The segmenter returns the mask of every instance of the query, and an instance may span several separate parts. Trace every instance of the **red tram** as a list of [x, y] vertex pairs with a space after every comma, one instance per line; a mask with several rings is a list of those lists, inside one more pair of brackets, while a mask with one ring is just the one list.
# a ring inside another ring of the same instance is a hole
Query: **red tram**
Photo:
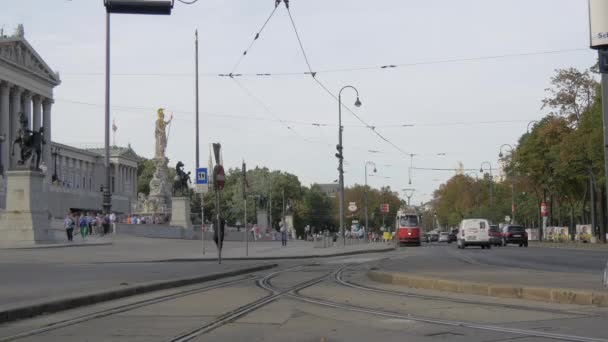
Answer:
[[421, 230], [419, 217], [417, 213], [413, 210], [399, 210], [396, 217], [395, 234], [395, 239], [396, 243], [400, 246], [407, 245], [405, 244], [420, 246], [421, 244]]

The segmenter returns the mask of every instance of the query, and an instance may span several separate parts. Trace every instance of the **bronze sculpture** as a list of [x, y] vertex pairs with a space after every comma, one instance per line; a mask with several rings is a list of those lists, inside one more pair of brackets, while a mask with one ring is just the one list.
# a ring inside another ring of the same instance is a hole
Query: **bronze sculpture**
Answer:
[[[19, 128], [17, 132], [17, 138], [13, 141], [12, 150], [12, 154], [14, 157], [14, 149], [15, 145], [19, 145], [20, 149], [20, 158], [17, 162], [17, 165], [29, 167], [30, 170], [40, 171], [40, 165], [42, 150], [42, 145], [46, 144], [44, 137], [44, 127], [40, 127], [39, 131], [29, 130], [28, 120], [24, 113], [20, 111], [19, 116]], [[29, 161], [29, 166], [25, 165]]]
[[184, 196], [188, 195], [189, 186], [188, 185], [191, 181], [190, 176], [191, 172], [187, 172], [187, 173], [183, 171], [184, 164], [180, 160], [176, 165], [176, 175], [174, 179], [173, 188], [173, 196]]

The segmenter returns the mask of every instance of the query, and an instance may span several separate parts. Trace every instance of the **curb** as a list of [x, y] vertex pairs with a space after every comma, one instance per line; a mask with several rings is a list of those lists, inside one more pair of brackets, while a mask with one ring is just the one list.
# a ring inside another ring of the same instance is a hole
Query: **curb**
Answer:
[[416, 276], [411, 276], [404, 273], [369, 270], [367, 276], [372, 280], [381, 283], [406, 286], [412, 288], [435, 290], [449, 292], [505, 298], [512, 298], [547, 302], [563, 304], [592, 305], [603, 307], [608, 307], [608, 292], [602, 293], [598, 292], [556, 288], [529, 287], [516, 285], [480, 283]]
[[56, 300], [7, 310], [0, 311], [0, 324], [4, 323], [33, 317], [37, 316], [95, 304], [103, 302], [166, 289], [184, 286], [226, 278], [270, 269], [276, 267], [277, 263], [241, 269], [228, 272], [188, 278], [183, 278], [167, 281], [156, 281], [103, 292], [99, 292]]
[[556, 243], [536, 242], [530, 241], [529, 243], [530, 247], [552, 248], [557, 249], [557, 248], [574, 250], [595, 251], [604, 251], [608, 250], [608, 244], [601, 244], [579, 243], [580, 244], [572, 243]]
[[[263, 261], [286, 260], [295, 260], [319, 258], [330, 257], [334, 257], [354, 255], [362, 254], [383, 253], [396, 250], [392, 247], [383, 249], [371, 250], [355, 251], [321, 255], [302, 255], [290, 256], [268, 257], [222, 257], [222, 261]], [[166, 263], [175, 262], [216, 262], [218, 258], [179, 258], [177, 259], [165, 259], [155, 260], [133, 261], [102, 262], [105, 264], [110, 263], [149, 263], [168, 262]]]
[[0, 247], [0, 250], [19, 250], [26, 249], [33, 250], [42, 249], [65, 248], [89, 247], [113, 245], [113, 242], [99, 242], [97, 243], [91, 243], [69, 244], [57, 244], [55, 245], [51, 244], [47, 245], [29, 246], [7, 247]]

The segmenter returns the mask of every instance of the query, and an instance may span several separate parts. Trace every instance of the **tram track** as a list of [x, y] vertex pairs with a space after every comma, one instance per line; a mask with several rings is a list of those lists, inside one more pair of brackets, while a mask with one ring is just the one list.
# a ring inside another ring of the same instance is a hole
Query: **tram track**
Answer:
[[[608, 339], [546, 332], [534, 330], [513, 328], [487, 324], [482, 324], [471, 322], [431, 318], [412, 314], [394, 312], [369, 308], [350, 304], [345, 304], [318, 298], [307, 296], [300, 293], [304, 288], [300, 288], [284, 294], [287, 297], [304, 302], [332, 308], [354, 312], [363, 313], [382, 317], [407, 320], [435, 325], [447, 326], [502, 333], [506, 333], [516, 335], [520, 337], [532, 337], [545, 338], [566, 341], [589, 342], [608, 342]], [[353, 265], [347, 265], [336, 270], [334, 274], [334, 280], [336, 280], [337, 275]]]
[[232, 280], [186, 290], [166, 295], [156, 297], [114, 307], [75, 317], [70, 318], [49, 324], [45, 326], [6, 337], [0, 337], [0, 342], [6, 342], [20, 339], [45, 333], [62, 328], [72, 326], [98, 318], [101, 318], [148, 306], [155, 304], [209, 291], [212, 290], [248, 281], [255, 280], [257, 277], [251, 275]]
[[586, 312], [571, 310], [563, 310], [535, 307], [531, 307], [523, 305], [500, 303], [495, 303], [480, 301], [468, 300], [429, 295], [425, 295], [408, 292], [389, 290], [366, 286], [355, 282], [345, 280], [343, 277], [344, 272], [348, 271], [348, 267], [342, 269], [334, 274], [334, 281], [340, 285], [364, 291], [390, 295], [401, 297], [412, 298], [426, 300], [432, 300], [474, 305], [490, 307], [495, 307], [512, 309], [539, 312], [555, 314], [565, 314], [576, 315], [582, 318], [587, 317], [601, 317], [606, 315], [593, 314]]
[[286, 269], [273, 272], [256, 281], [257, 286], [269, 292], [268, 295], [256, 301], [249, 303], [227, 313], [208, 323], [172, 338], [167, 342], [184, 342], [189, 341], [201, 335], [208, 333], [241, 317], [259, 309], [292, 292], [299, 291], [322, 282], [334, 272], [334, 270], [326, 272], [323, 275], [285, 289], [280, 289], [271, 285], [270, 280], [279, 275], [306, 266], [297, 266]]

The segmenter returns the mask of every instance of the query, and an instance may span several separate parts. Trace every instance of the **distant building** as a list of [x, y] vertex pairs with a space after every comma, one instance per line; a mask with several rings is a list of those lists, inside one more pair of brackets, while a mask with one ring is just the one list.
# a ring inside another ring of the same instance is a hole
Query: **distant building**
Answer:
[[[50, 213], [55, 217], [61, 217], [69, 210], [93, 210], [100, 211], [102, 199], [100, 188], [105, 182], [104, 151], [99, 149], [85, 150], [54, 142], [51, 129], [51, 109], [53, 102], [53, 88], [61, 83], [59, 74], [50, 68], [26, 40], [23, 27], [21, 24], [12, 36], [0, 35], [0, 137], [4, 138], [0, 148], [0, 209], [6, 208], [6, 187], [4, 173], [17, 165], [18, 155], [11, 156], [10, 148], [16, 137], [18, 125], [18, 115], [21, 111], [26, 115], [30, 129], [37, 130], [44, 126], [44, 133], [47, 144], [43, 146], [41, 168], [45, 174], [45, 189], [49, 191], [48, 202]], [[113, 210], [117, 212], [129, 212], [133, 201], [136, 200], [137, 166], [139, 158], [130, 147], [112, 147], [111, 152], [111, 187], [114, 194], [112, 200]]]
[[338, 183], [329, 183], [327, 184], [313, 184], [313, 186], [318, 186], [321, 190], [324, 193], [330, 197], [334, 197], [338, 195], [340, 189]]

